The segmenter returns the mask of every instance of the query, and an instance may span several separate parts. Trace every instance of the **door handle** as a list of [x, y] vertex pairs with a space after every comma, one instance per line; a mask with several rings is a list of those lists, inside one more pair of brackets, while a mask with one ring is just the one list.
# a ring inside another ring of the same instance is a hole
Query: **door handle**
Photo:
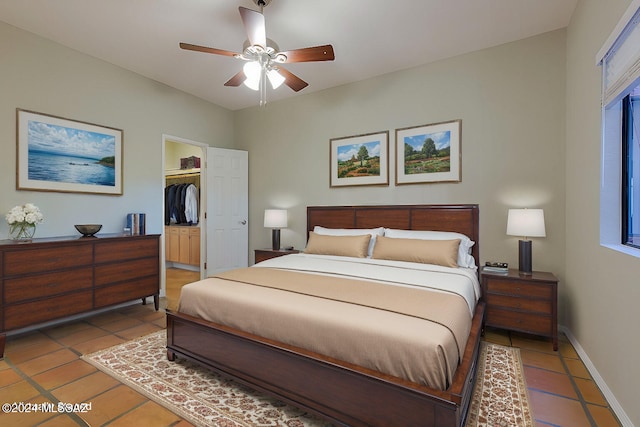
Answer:
[[240, 220], [240, 224], [245, 225], [246, 225], [247, 221], [246, 220], [242, 220], [241, 222]]

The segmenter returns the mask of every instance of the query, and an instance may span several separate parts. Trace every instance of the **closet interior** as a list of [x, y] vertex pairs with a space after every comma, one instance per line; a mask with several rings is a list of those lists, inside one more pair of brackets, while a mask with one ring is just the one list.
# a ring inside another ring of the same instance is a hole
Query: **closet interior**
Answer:
[[201, 229], [200, 225], [201, 203], [201, 184], [200, 161], [202, 157], [202, 150], [199, 146], [171, 141], [165, 141], [165, 199], [164, 213], [165, 235], [165, 259], [167, 268], [175, 268], [196, 271], [200, 271], [201, 255]]

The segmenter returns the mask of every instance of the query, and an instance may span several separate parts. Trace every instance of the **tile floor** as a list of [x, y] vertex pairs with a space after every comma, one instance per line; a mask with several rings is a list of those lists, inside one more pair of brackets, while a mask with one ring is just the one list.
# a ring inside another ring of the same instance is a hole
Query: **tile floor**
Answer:
[[[165, 327], [164, 306], [176, 304], [168, 291], [169, 298], [161, 300], [161, 311], [155, 312], [152, 304], [142, 305], [138, 304], [53, 327], [46, 328], [22, 335], [9, 337], [4, 360], [0, 360], [0, 403], [27, 402], [31, 403], [62, 402], [74, 403], [91, 402], [91, 410], [84, 413], [0, 413], [0, 426], [39, 426], [43, 427], [66, 426], [143, 426], [157, 427], [166, 426], [187, 427], [191, 424], [83, 361], [79, 356], [118, 344]], [[580, 427], [591, 426], [607, 427], [620, 425], [569, 341], [562, 335], [558, 352], [552, 352], [550, 341], [496, 330], [487, 330], [485, 336], [488, 341], [520, 348], [536, 426]], [[167, 282], [179, 286], [191, 276], [180, 279], [180, 273], [171, 275]]]
[[498, 344], [520, 348], [529, 396], [537, 427], [547, 426], [560, 427], [616, 427], [621, 425], [575, 350], [564, 334], [560, 334], [558, 352], [553, 351], [551, 340], [494, 329], [486, 329], [484, 339]]
[[[165, 328], [166, 322], [163, 308], [156, 312], [151, 304], [144, 305], [138, 304], [49, 328], [42, 329], [22, 335], [8, 337], [4, 359], [0, 361], [0, 403], [23, 402], [33, 404], [47, 402], [56, 402], [75, 403], [91, 402], [91, 409], [83, 413], [55, 413], [42, 411], [27, 413], [0, 413], [0, 426], [11, 426], [191, 426], [179, 417], [80, 359], [81, 354], [89, 353], [128, 341], [134, 338]], [[163, 297], [163, 307], [166, 301]]]

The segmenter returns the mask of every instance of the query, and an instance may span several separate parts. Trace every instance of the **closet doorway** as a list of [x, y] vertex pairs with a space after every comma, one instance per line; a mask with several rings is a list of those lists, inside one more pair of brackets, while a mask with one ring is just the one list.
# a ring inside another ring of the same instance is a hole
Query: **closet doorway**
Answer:
[[201, 166], [204, 167], [206, 144], [171, 136], [163, 135], [164, 155], [164, 238], [165, 294], [168, 308], [176, 310], [181, 289], [184, 285], [201, 279], [204, 275], [204, 260], [206, 236], [205, 228], [201, 227], [204, 209], [202, 202], [206, 184], [201, 173]]

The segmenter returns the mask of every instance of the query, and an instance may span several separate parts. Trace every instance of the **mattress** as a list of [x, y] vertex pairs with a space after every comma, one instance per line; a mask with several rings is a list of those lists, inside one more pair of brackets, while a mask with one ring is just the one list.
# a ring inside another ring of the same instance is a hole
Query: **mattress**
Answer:
[[475, 269], [453, 268], [405, 262], [303, 254], [294, 254], [268, 260], [248, 268], [233, 270], [182, 287], [178, 311], [193, 316], [228, 326], [440, 390], [447, 389], [461, 360], [471, 326], [472, 316], [480, 294], [480, 288]]

